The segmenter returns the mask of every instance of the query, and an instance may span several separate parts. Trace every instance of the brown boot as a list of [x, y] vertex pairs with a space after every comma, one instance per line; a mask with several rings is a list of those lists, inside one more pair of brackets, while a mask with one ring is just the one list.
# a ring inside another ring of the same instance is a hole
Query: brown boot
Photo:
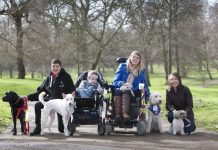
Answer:
[[121, 111], [121, 96], [114, 96], [115, 112], [116, 117], [115, 117], [118, 121], [120, 119]]
[[129, 110], [130, 96], [126, 94], [123, 94], [122, 97], [122, 109], [123, 119], [127, 120], [130, 119], [129, 114], [128, 116]]

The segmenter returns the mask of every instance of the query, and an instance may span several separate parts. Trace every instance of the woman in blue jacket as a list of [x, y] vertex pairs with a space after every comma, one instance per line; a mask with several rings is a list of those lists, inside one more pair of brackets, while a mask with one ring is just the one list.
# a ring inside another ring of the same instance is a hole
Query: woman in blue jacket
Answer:
[[114, 96], [115, 108], [116, 119], [120, 119], [121, 117], [121, 111], [123, 119], [130, 119], [129, 114], [128, 116], [130, 99], [134, 96], [136, 97], [140, 96], [141, 92], [139, 88], [139, 83], [143, 83], [144, 85], [145, 86], [141, 89], [148, 97], [150, 94], [149, 89], [146, 80], [146, 74], [145, 70], [144, 63], [142, 60], [142, 57], [139, 51], [133, 51], [129, 57], [126, 63], [122, 63], [120, 64], [114, 77], [113, 86], [116, 88]]

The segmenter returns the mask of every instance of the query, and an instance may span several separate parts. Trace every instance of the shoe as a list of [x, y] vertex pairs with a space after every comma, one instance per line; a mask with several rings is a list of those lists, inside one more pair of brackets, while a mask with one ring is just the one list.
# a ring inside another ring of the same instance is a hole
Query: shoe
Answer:
[[41, 131], [42, 130], [38, 127], [34, 127], [36, 128], [30, 133], [30, 136], [40, 135]]
[[60, 128], [59, 131], [60, 133], [64, 133], [64, 129], [61, 130]]

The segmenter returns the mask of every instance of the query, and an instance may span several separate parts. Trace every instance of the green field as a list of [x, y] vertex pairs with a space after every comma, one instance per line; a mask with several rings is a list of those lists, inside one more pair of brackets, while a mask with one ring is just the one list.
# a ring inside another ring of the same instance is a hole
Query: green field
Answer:
[[[206, 80], [204, 81], [202, 80], [200, 75], [196, 74], [189, 75], [189, 78], [182, 79], [184, 85], [188, 86], [191, 89], [194, 101], [194, 110], [197, 126], [198, 127], [203, 127], [211, 130], [218, 131], [218, 128], [216, 128], [218, 125], [218, 89], [218, 72], [212, 72], [214, 77], [213, 81], [209, 80], [207, 76], [205, 76]], [[17, 92], [20, 95], [26, 95], [35, 91], [37, 87], [41, 84], [42, 80], [40, 79], [36, 80], [28, 79], [22, 80], [14, 79], [4, 78], [0, 80], [0, 96], [2, 97], [6, 91], [12, 90]], [[155, 91], [159, 91], [162, 95], [164, 103], [162, 104], [163, 116], [165, 118], [166, 111], [165, 108], [165, 91], [167, 86], [165, 84], [164, 74], [160, 72], [155, 73], [150, 75], [151, 82], [152, 86], [150, 88], [151, 92]], [[2, 131], [11, 121], [10, 109], [8, 104], [0, 101], [0, 131]], [[114, 72], [108, 70], [104, 75], [106, 81], [110, 84], [112, 81]], [[76, 75], [74, 73], [72, 76], [75, 82]]]

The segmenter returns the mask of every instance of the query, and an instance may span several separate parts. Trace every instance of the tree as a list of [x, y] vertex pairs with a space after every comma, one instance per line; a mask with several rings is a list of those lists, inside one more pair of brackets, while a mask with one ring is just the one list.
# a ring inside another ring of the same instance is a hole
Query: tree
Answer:
[[16, 43], [17, 61], [18, 75], [18, 79], [24, 79], [25, 77], [26, 71], [25, 73], [24, 61], [23, 56], [24, 58], [23, 43], [23, 19], [24, 17], [27, 21], [28, 23], [28, 17], [29, 7], [31, 0], [22, 1], [10, 0], [4, 0], [2, 6], [1, 4], [2, 8], [0, 8], [0, 15], [7, 15], [7, 16], [12, 18], [14, 22], [16, 29]]

